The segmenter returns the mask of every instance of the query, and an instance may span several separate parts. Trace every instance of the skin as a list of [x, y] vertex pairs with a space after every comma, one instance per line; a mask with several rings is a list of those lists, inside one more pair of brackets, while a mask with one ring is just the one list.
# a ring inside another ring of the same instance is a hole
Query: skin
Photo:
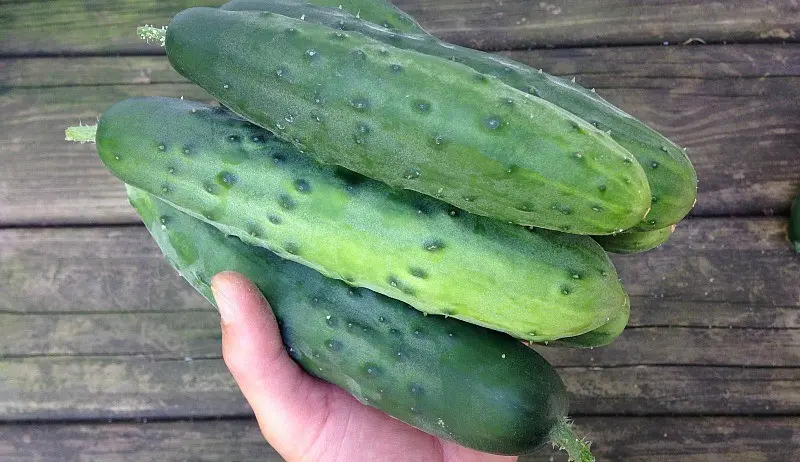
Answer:
[[342, 389], [307, 374], [290, 358], [284, 348], [275, 318], [268, 303], [258, 289], [242, 275], [234, 272], [222, 272], [212, 278], [212, 290], [221, 315], [222, 347], [224, 361], [253, 410], [261, 430], [268, 443], [287, 461], [353, 461], [357, 460], [471, 462], [516, 461], [517, 457], [505, 457], [478, 452], [429, 435], [362, 404]]

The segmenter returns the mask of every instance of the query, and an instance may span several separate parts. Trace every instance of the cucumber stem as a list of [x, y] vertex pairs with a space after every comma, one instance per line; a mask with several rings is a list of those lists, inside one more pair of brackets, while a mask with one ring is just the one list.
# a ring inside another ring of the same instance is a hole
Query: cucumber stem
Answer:
[[571, 422], [564, 418], [557, 423], [550, 433], [550, 438], [553, 445], [567, 452], [570, 462], [595, 462], [595, 458], [591, 453], [589, 447], [589, 443], [583, 441], [577, 438], [573, 432]]
[[137, 35], [148, 43], [158, 41], [163, 48], [165, 46], [166, 30], [166, 26], [159, 28], [153, 26], [145, 25], [137, 28]]
[[68, 127], [65, 131], [65, 139], [68, 141], [78, 142], [82, 144], [88, 142], [95, 143], [97, 125], [80, 125], [78, 126]]

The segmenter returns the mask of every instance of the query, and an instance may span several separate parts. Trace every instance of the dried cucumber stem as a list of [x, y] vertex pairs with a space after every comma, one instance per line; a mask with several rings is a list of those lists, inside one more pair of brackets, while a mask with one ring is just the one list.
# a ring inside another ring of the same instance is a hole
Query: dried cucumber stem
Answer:
[[78, 142], [82, 144], [89, 142], [94, 143], [96, 134], [97, 125], [80, 125], [78, 126], [68, 127], [65, 131], [65, 139], [68, 141]]
[[590, 453], [589, 443], [579, 439], [574, 434], [570, 421], [565, 418], [555, 425], [551, 432], [550, 437], [553, 445], [567, 452], [570, 462], [593, 462], [597, 459]]

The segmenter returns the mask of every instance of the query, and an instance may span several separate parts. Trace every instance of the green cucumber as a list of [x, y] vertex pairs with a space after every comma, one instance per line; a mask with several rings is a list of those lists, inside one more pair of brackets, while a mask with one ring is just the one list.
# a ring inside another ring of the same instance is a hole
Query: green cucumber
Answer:
[[798, 194], [795, 199], [791, 208], [791, 213], [788, 234], [789, 239], [793, 244], [796, 252], [800, 253], [800, 194]]
[[289, 144], [273, 138], [270, 132], [251, 124], [224, 109], [172, 98], [136, 98], [116, 103], [101, 116], [96, 135], [98, 153], [109, 170], [121, 180], [153, 194], [230, 234], [313, 268], [328, 276], [396, 298], [426, 313], [450, 316], [538, 343], [583, 334], [608, 322], [629, 307], [628, 297], [607, 254], [592, 238], [535, 228], [531, 230], [461, 211], [438, 200], [411, 191], [397, 190], [338, 167], [320, 166]]
[[675, 225], [654, 231], [632, 232], [627, 232], [609, 236], [596, 236], [595, 239], [607, 252], [622, 254], [627, 254], [640, 253], [655, 249], [668, 241], [675, 229]]
[[191, 8], [178, 14], [167, 28], [165, 45], [170, 62], [178, 72], [203, 87], [224, 105], [258, 125], [274, 131], [276, 136], [323, 163], [336, 164], [397, 188], [414, 190], [450, 203], [469, 212], [514, 223], [583, 234], [610, 234], [637, 225], [649, 210], [651, 195], [644, 171], [631, 154], [591, 124], [543, 100], [535, 98], [461, 64], [433, 56], [393, 47], [355, 32], [346, 33], [305, 21], [267, 12], [234, 12], [208, 8]]
[[[306, 0], [308, 4], [341, 10], [355, 17], [381, 26], [386, 29], [407, 34], [428, 34], [425, 30], [409, 15], [386, 0]], [[221, 7], [220, 9], [240, 11], [264, 11], [264, 0], [232, 0]]]
[[513, 455], [533, 452], [549, 440], [568, 448], [574, 460], [592, 460], [587, 447], [575, 438], [565, 418], [568, 407], [568, 398], [563, 383], [555, 370], [536, 352], [505, 335], [443, 317], [426, 317], [399, 301], [328, 278], [302, 265], [285, 260], [264, 249], [247, 245], [237, 238], [225, 236], [212, 226], [179, 211], [147, 193], [128, 186], [130, 200], [171, 265], [200, 293], [214, 305], [209, 283], [213, 275], [226, 270], [237, 271], [252, 280], [269, 301], [279, 323], [284, 344], [292, 358], [309, 373], [343, 388], [360, 401], [428, 433], [480, 451]]
[[604, 346], [610, 344], [618, 338], [627, 326], [631, 309], [628, 305], [625, 310], [620, 311], [617, 315], [601, 326], [584, 334], [572, 337], [565, 337], [552, 342], [548, 342], [547, 345], [552, 347], [573, 348], [594, 348]]
[[659, 133], [606, 101], [594, 92], [566, 79], [559, 78], [504, 57], [446, 43], [431, 36], [403, 36], [371, 25], [346, 14], [290, 0], [249, 0], [246, 9], [235, 0], [220, 7], [227, 10], [262, 10], [298, 18], [302, 16], [306, 21], [360, 33], [393, 46], [453, 60], [466, 65], [481, 73], [493, 76], [510, 86], [517, 88], [548, 101], [611, 133], [611, 137], [635, 156], [647, 176], [652, 196], [651, 209], [644, 221], [634, 229], [641, 231], [665, 228], [680, 221], [694, 206], [697, 196], [697, 174], [691, 162], [683, 150]]

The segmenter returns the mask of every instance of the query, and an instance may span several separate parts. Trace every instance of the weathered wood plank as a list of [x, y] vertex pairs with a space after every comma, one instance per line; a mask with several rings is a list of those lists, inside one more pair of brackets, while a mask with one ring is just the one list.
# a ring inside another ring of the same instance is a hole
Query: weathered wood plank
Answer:
[[33, 230], [29, 229], [3, 230], [0, 235], [0, 312], [54, 313], [63, 312], [98, 312], [208, 310], [209, 306], [166, 262], [155, 243], [143, 227], [136, 228], [56, 229]]
[[[7, 426], [3, 428], [4, 438], [0, 443], [0, 458], [9, 462], [18, 461], [60, 462], [73, 457], [86, 461], [140, 462], [174, 460], [212, 461], [225, 460], [253, 460], [276, 461], [283, 460], [267, 445], [254, 420], [225, 420], [214, 421], [94, 424], [39, 424]], [[581, 417], [576, 420], [578, 431], [592, 441], [592, 450], [599, 460], [613, 460], [665, 462], [681, 462], [719, 460], [734, 460], [743, 462], [773, 460], [795, 460], [800, 458], [800, 424], [796, 418], [698, 417]], [[520, 458], [520, 462], [566, 461], [564, 454], [544, 447], [541, 452]]]
[[7, 425], [2, 430], [4, 437], [0, 442], [0, 459], [9, 462], [15, 461], [60, 462], [68, 460], [119, 462], [156, 462], [182, 460], [217, 462], [215, 461], [254, 460], [269, 462], [284, 461], [266, 442], [254, 420], [232, 420], [232, 421], [166, 422], [131, 424], [79, 424]]
[[[430, 32], [450, 42], [486, 49], [502, 49], [572, 45], [680, 43], [693, 37], [712, 42], [795, 40], [800, 32], [800, 8], [794, 0], [688, 2], [673, 0], [649, 4], [624, 0], [553, 0], [546, 2], [515, 0], [488, 3], [474, 0], [427, 2], [420, 0], [398, 0], [396, 4], [411, 14]], [[166, 24], [174, 14], [190, 6], [218, 6], [225, 0], [194, 2], [179, 0], [142, 3], [129, 0], [113, 2], [89, 2], [74, 0], [52, 0], [33, 2], [3, 0], [0, 4], [0, 54], [83, 53], [133, 53], [153, 50], [134, 36], [135, 27], [144, 24]]]
[[[784, 239], [781, 219], [694, 219], [687, 221], [669, 244], [648, 254], [614, 258], [628, 290], [633, 294], [633, 316], [628, 330], [613, 344], [602, 349], [576, 351], [539, 348], [548, 360], [558, 366], [688, 365], [800, 367], [800, 291], [794, 282], [800, 263]], [[18, 357], [66, 355], [145, 355], [154, 359], [219, 357], [219, 329], [216, 311], [173, 272], [143, 227], [100, 229], [4, 230], [0, 234], [0, 288], [7, 296], [0, 300], [0, 335], [7, 340], [0, 347], [0, 357]], [[747, 260], [748, 272], [738, 272], [734, 268]]]
[[[503, 51], [497, 53], [564, 77], [576, 76], [581, 84], [592, 84], [588, 79], [599, 78], [607, 85], [623, 86], [622, 78], [642, 86], [649, 83], [655, 88], [683, 87], [682, 83], [694, 80], [740, 79], [744, 82], [753, 79], [800, 76], [800, 47], [795, 44], [754, 45], [658, 47], [617, 47]], [[0, 60], [0, 87], [43, 87], [89, 85], [124, 85], [158, 83], [177, 83], [186, 81], [171, 68], [164, 56], [127, 56], [110, 59], [103, 57], [8, 58]], [[717, 90], [732, 95], [739, 91], [735, 85], [718, 85]]]
[[[0, 415], [4, 420], [224, 417], [250, 415], [250, 410], [221, 359], [193, 360], [155, 360], [144, 357], [38, 357], [0, 360]], [[558, 368], [571, 397], [571, 413], [577, 415], [741, 415], [800, 414], [800, 368], [768, 368], [665, 366], [577, 367]]]
[[[643, 327], [674, 326], [679, 327], [800, 328], [800, 288], [796, 283], [800, 262], [785, 238], [785, 218], [734, 219], [714, 218], [688, 220], [680, 225], [670, 241], [661, 248], [644, 254], [612, 257], [632, 299], [633, 312], [630, 325]], [[209, 306], [167, 264], [154, 242], [143, 227], [107, 228], [9, 229], [0, 231], [0, 305], [0, 311], [10, 313], [131, 312], [207, 310]]]
[[[220, 357], [220, 339], [219, 318], [216, 312], [178, 312], [164, 313], [48, 314], [30, 314], [22, 315], [0, 314], [0, 331], [4, 340], [0, 347], [0, 358], [21, 358], [45, 356], [76, 356], [109, 355], [124, 357], [146, 356], [153, 359], [207, 359]], [[535, 347], [553, 366], [597, 366], [680, 365], [768, 367], [800, 367], [800, 329], [747, 329], [667, 327], [647, 328], [631, 326], [611, 345], [590, 350], [576, 350]]]
[[[626, 47], [606, 49], [547, 50], [513, 53], [514, 57], [560, 75], [577, 75], [582, 85], [597, 87], [600, 94], [688, 148], [700, 179], [700, 196], [694, 216], [785, 214], [796, 191], [800, 188], [800, 166], [795, 158], [800, 149], [800, 128], [795, 121], [800, 105], [800, 46], [752, 46], [696, 47]], [[30, 59], [1, 61], [0, 86], [7, 90], [0, 94], [0, 107], [6, 116], [0, 124], [0, 142], [4, 147], [5, 168], [0, 173], [0, 224], [21, 225], [79, 223], [131, 223], [137, 220], [125, 200], [122, 185], [103, 168], [92, 145], [72, 145], [63, 141], [63, 128], [81, 121], [91, 122], [110, 105], [129, 96], [150, 95], [181, 96], [209, 101], [207, 93], [181, 79], [161, 56], [132, 58]]]
[[628, 329], [614, 342], [607, 346], [590, 350], [570, 350], [539, 347], [535, 348], [554, 366], [578, 366], [595, 365], [599, 366], [674, 365], [756, 366], [800, 367], [800, 329], [778, 330], [685, 328], [641, 328], [633, 327]]
[[0, 329], [5, 340], [0, 346], [0, 357], [16, 357], [64, 355], [111, 355], [188, 358], [220, 357], [220, 336], [219, 315], [209, 303], [207, 311], [184, 311], [129, 313], [108, 313], [96, 314], [90, 313], [54, 314], [0, 314]]
[[95, 123], [98, 116], [115, 102], [136, 96], [171, 96], [210, 101], [205, 92], [196, 86], [188, 84], [143, 85], [60, 88], [56, 90], [21, 90], [22, 94], [12, 91], [0, 96], [0, 109], [4, 115], [0, 133], [4, 162], [7, 166], [0, 173], [0, 225], [25, 225], [108, 223], [129, 223], [137, 221], [126, 198], [123, 184], [112, 176], [105, 168], [97, 155], [95, 145], [64, 142], [64, 128], [80, 123]]

